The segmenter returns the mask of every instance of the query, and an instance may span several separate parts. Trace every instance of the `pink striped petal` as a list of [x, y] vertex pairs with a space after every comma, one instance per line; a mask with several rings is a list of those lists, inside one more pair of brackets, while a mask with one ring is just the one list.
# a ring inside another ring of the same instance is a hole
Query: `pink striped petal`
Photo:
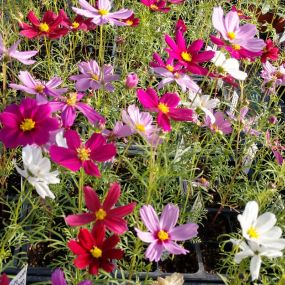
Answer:
[[154, 261], [158, 262], [160, 259], [163, 252], [164, 248], [162, 244], [155, 241], [156, 242], [152, 242], [148, 247], [145, 253], [145, 257], [149, 259], [150, 261]]
[[140, 215], [142, 220], [149, 231], [153, 233], [157, 232], [159, 229], [159, 220], [157, 215], [155, 211], [151, 205], [144, 205], [140, 210]]
[[169, 204], [165, 206], [161, 215], [160, 222], [160, 228], [168, 232], [169, 231], [176, 225], [179, 215], [179, 207], [172, 204]]
[[164, 242], [163, 245], [166, 250], [171, 253], [176, 255], [183, 254], [187, 254], [189, 251], [185, 249], [177, 244], [171, 241], [167, 242]]
[[178, 241], [182, 241], [190, 239], [198, 235], [198, 225], [193, 223], [189, 223], [187, 224], [181, 225], [174, 228], [169, 231], [169, 233], [172, 241], [173, 240]]
[[137, 232], [137, 236], [144, 242], [149, 243], [156, 241], [155, 240], [153, 233], [148, 232], [144, 232], [140, 230], [137, 228], [135, 228], [136, 232]]

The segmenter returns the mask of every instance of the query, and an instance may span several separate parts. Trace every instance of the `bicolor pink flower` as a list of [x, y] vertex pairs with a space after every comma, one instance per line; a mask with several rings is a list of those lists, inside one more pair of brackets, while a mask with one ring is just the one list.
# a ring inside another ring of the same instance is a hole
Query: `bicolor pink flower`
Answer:
[[70, 215], [65, 218], [66, 223], [70, 226], [81, 226], [90, 223], [94, 223], [94, 226], [103, 226], [112, 232], [116, 234], [122, 234], [128, 230], [127, 223], [123, 218], [133, 212], [136, 203], [131, 203], [124, 206], [117, 207], [115, 208], [114, 206], [118, 201], [121, 194], [120, 186], [117, 182], [111, 185], [111, 186], [103, 203], [101, 203], [97, 194], [91, 187], [84, 187], [84, 191], [85, 199], [86, 206], [89, 211], [88, 213], [83, 213], [74, 215]]
[[103, 89], [103, 88], [113, 93], [114, 88], [111, 82], [119, 79], [119, 75], [113, 73], [113, 67], [110, 65], [104, 65], [102, 71], [98, 64], [95, 60], [91, 60], [87, 62], [82, 62], [78, 64], [79, 70], [82, 74], [76, 75], [70, 77], [71, 80], [76, 80], [76, 89], [79, 91], [85, 91], [89, 88], [93, 90]]
[[8, 58], [8, 60], [11, 58], [13, 58], [17, 60], [26, 65], [30, 65], [36, 62], [35, 60], [34, 60], [29, 59], [38, 53], [38, 51], [18, 51], [17, 49], [20, 43], [20, 40], [16, 41], [11, 47], [7, 49], [5, 46], [2, 38], [0, 34], [0, 61], [3, 57], [4, 59]]
[[158, 113], [157, 122], [158, 124], [164, 131], [169, 132], [171, 129], [170, 119], [177, 121], [193, 121], [194, 119], [193, 114], [194, 116], [194, 112], [192, 109], [182, 108], [177, 108], [180, 101], [180, 99], [177, 94], [173, 93], [165, 93], [160, 99], [155, 90], [149, 87], [145, 92], [143, 89], [138, 89], [137, 94], [138, 98], [140, 102], [145, 108]]
[[170, 11], [170, 9], [171, 8], [167, 7], [167, 2], [164, 0], [140, 0], [141, 3], [149, 8], [151, 11], [156, 12], [160, 11], [161, 12], [166, 13]]
[[267, 144], [271, 149], [278, 164], [278, 165], [282, 165], [284, 160], [284, 158], [282, 156], [282, 151], [285, 150], [285, 146], [282, 146], [279, 140], [274, 140], [272, 143], [269, 130], [267, 130], [266, 133], [266, 142]]
[[159, 261], [164, 250], [168, 251], [170, 253], [175, 255], [188, 253], [189, 252], [174, 241], [184, 241], [192, 238], [197, 236], [198, 225], [193, 223], [186, 224], [175, 227], [179, 216], [179, 208], [173, 204], [169, 204], [165, 206], [160, 218], [158, 218], [157, 214], [151, 205], [144, 205], [140, 210], [140, 215], [143, 222], [148, 230], [148, 232], [144, 232], [135, 227], [135, 229], [139, 238], [143, 241], [150, 244], [146, 250], [145, 257], [152, 261]]
[[76, 116], [76, 110], [79, 110], [88, 120], [91, 124], [94, 124], [98, 122], [105, 123], [106, 120], [89, 105], [85, 103], [81, 102], [80, 102], [85, 95], [85, 94], [75, 92], [71, 92], [68, 97], [64, 97], [62, 96], [58, 97], [59, 101], [54, 101], [50, 102], [51, 107], [53, 112], [57, 111], [61, 111], [61, 116], [63, 127], [68, 128], [72, 126], [75, 120]]
[[206, 116], [205, 121], [205, 126], [209, 127], [209, 128], [213, 133], [228, 134], [232, 132], [232, 130], [231, 123], [227, 120], [225, 119], [224, 114], [224, 113], [219, 111], [214, 113], [215, 121], [213, 122], [211, 118], [212, 117]]
[[31, 24], [31, 25], [22, 22], [20, 23], [20, 27], [21, 29], [20, 34], [30, 39], [32, 39], [36, 37], [43, 37], [41, 36], [47, 37], [51, 39], [57, 39], [67, 34], [69, 30], [65, 27], [61, 26], [63, 18], [64, 17], [60, 14], [64, 11], [62, 10], [61, 9], [58, 15], [51, 11], [46, 11], [43, 17], [40, 21], [33, 11], [30, 11], [27, 16], [28, 19]]
[[87, 1], [83, 0], [79, 0], [79, 5], [80, 5], [82, 9], [74, 7], [72, 7], [73, 11], [78, 14], [84, 16], [88, 18], [92, 18], [92, 22], [97, 25], [103, 25], [107, 23], [109, 23], [113, 25], [122, 26], [127, 26], [127, 23], [120, 21], [126, 19], [132, 15], [133, 11], [126, 9], [122, 9], [118, 11], [114, 12], [110, 12], [111, 8], [111, 2], [108, 0], [98, 0], [96, 8], [89, 4]]
[[22, 83], [22, 85], [15, 84], [13, 83], [8, 85], [13, 89], [23, 91], [29, 94], [37, 95], [36, 96], [36, 100], [40, 103], [44, 103], [48, 102], [47, 97], [48, 96], [50, 96], [57, 97], [64, 93], [69, 89], [65, 88], [62, 88], [56, 89], [62, 82], [61, 78], [59, 77], [54, 77], [46, 83], [46, 82], [35, 79], [32, 76], [28, 71], [20, 71], [19, 76], [18, 76], [20, 80]]
[[[219, 31], [221, 35], [226, 42], [226, 45], [230, 47], [234, 50], [238, 51], [242, 49], [248, 52], [259, 53], [261, 54], [263, 49], [265, 45], [264, 41], [255, 37], [257, 30], [256, 26], [252, 24], [246, 24], [240, 27], [240, 20], [237, 12], [232, 11], [228, 12], [225, 17], [222, 7], [215, 7], [213, 13], [212, 18], [212, 22], [215, 29]], [[231, 50], [228, 51], [231, 53]], [[236, 56], [233, 57], [237, 58]]]
[[50, 149], [50, 155], [52, 160], [56, 163], [75, 172], [79, 170], [82, 166], [85, 172], [85, 173], [91, 176], [95, 176], [100, 177], [101, 175], [98, 167], [93, 161], [103, 162], [108, 160], [112, 158], [116, 155], [116, 148], [114, 144], [107, 144], [105, 138], [101, 134], [95, 133], [89, 138], [85, 144], [81, 142], [80, 137], [76, 131], [72, 130], [65, 131], [65, 136], [68, 148], [53, 145]]
[[208, 51], [200, 52], [204, 44], [203, 40], [199, 39], [195, 41], [187, 47], [185, 39], [182, 32], [179, 29], [176, 34], [176, 40], [174, 41], [169, 35], [165, 35], [165, 40], [169, 48], [166, 48], [166, 50], [172, 58], [176, 59], [183, 65], [187, 68], [187, 70], [195, 74], [199, 74], [206, 75], [208, 72], [208, 70], [199, 64], [206, 62], [210, 60], [214, 57], [214, 51]]
[[48, 142], [49, 138], [49, 132], [58, 129], [58, 120], [51, 117], [51, 109], [49, 104], [43, 104], [39, 105], [35, 99], [30, 98], [26, 98], [21, 101], [20, 105], [13, 104], [6, 107], [4, 111], [0, 115], [0, 120], [3, 127], [0, 131], [0, 140], [4, 143], [7, 148], [15, 148], [19, 146], [23, 146], [35, 144], [40, 146]]

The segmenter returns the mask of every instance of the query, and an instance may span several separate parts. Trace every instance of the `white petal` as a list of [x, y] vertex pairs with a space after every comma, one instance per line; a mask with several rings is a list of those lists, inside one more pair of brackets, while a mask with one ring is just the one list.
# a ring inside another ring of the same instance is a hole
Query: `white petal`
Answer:
[[261, 265], [261, 260], [260, 256], [256, 255], [254, 255], [251, 260], [250, 263], [250, 271], [252, 279], [252, 281], [258, 279]]
[[271, 212], [266, 212], [257, 218], [256, 225], [256, 229], [259, 234], [260, 234], [264, 233], [268, 231], [276, 224], [277, 220], [274, 214], [270, 213]]

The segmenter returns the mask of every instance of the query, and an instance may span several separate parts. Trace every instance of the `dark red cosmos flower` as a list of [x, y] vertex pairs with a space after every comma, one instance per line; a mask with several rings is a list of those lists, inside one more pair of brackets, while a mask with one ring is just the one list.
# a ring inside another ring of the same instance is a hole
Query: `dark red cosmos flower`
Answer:
[[214, 56], [216, 54], [212, 51], [208, 51], [200, 52], [202, 48], [204, 43], [202, 39], [195, 40], [192, 44], [187, 47], [186, 42], [183, 36], [183, 34], [179, 29], [176, 34], [175, 42], [169, 35], [165, 35], [165, 40], [169, 48], [166, 48], [166, 50], [170, 56], [179, 61], [183, 65], [191, 72], [195, 74], [200, 74], [205, 75], [209, 72], [207, 69], [199, 65], [204, 62], [211, 60]]
[[124, 22], [128, 24], [128, 26], [133, 27], [139, 26], [138, 25], [140, 21], [140, 19], [135, 17], [135, 16], [133, 13], [129, 18], [121, 20]]
[[75, 32], [76, 31], [80, 30], [85, 31], [94, 30], [96, 29], [96, 25], [93, 23], [92, 22], [92, 18], [86, 19], [83, 16], [79, 15], [76, 16], [73, 21], [69, 19], [66, 13], [62, 10], [61, 14], [63, 19], [62, 21], [62, 25], [71, 30]]
[[251, 17], [245, 15], [242, 10], [236, 8], [236, 6], [232, 6], [231, 11], [237, 12], [238, 15], [240, 19], [251, 19]]
[[122, 234], [128, 230], [127, 224], [123, 217], [131, 213], [134, 209], [136, 203], [131, 203], [127, 205], [115, 208], [113, 207], [117, 202], [119, 198], [121, 193], [119, 184], [114, 183], [110, 188], [104, 202], [101, 204], [98, 196], [96, 192], [90, 187], [84, 187], [84, 191], [86, 207], [91, 212], [74, 215], [70, 215], [65, 218], [66, 223], [71, 226], [79, 226], [84, 225], [93, 221], [97, 227], [97, 225], [104, 226], [111, 231], [117, 234]]
[[165, 7], [167, 6], [167, 2], [163, 0], [139, 0], [142, 1], [140, 2], [151, 9], [149, 10], [156, 12], [158, 11], [166, 13], [170, 11], [170, 9], [169, 7]]
[[263, 51], [261, 58], [261, 62], [264, 63], [269, 59], [271, 59], [273, 61], [277, 60], [279, 56], [279, 48], [275, 46], [272, 40], [270, 39], [268, 39], [265, 41], [266, 45], [263, 50], [262, 53]]
[[26, 23], [20, 23], [20, 27], [21, 29], [20, 34], [30, 39], [37, 37], [45, 36], [54, 39], [60, 38], [68, 33], [68, 29], [67, 28], [62, 26], [62, 23], [63, 17], [62, 13], [65, 13], [61, 9], [58, 16], [54, 12], [50, 11], [45, 12], [45, 13], [41, 21], [39, 20], [33, 11], [30, 11], [27, 16], [28, 20], [32, 24], [30, 25]]
[[3, 273], [0, 277], [0, 285], [9, 285], [9, 281], [10, 282], [8, 277], [7, 277], [6, 273]]
[[100, 268], [107, 272], [112, 272], [114, 268], [114, 264], [112, 262], [113, 259], [121, 259], [123, 255], [123, 251], [115, 248], [115, 247], [120, 240], [117, 235], [113, 235], [106, 239], [105, 238], [105, 230], [103, 226], [97, 226], [93, 228], [91, 232], [87, 229], [80, 229], [77, 240], [70, 240], [67, 245], [72, 252], [77, 256], [74, 261], [74, 264], [77, 268], [82, 269], [89, 267], [89, 273], [97, 276]]

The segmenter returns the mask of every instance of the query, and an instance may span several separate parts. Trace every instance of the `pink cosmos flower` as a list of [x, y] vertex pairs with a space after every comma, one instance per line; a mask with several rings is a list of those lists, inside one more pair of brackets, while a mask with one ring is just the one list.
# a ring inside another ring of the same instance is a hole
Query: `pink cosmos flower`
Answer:
[[110, 65], [104, 65], [102, 71], [95, 60], [91, 60], [87, 62], [82, 62], [78, 64], [79, 70], [82, 74], [76, 75], [70, 77], [71, 80], [76, 80], [76, 89], [79, 91], [85, 91], [88, 89], [97, 90], [103, 88], [113, 93], [114, 88], [111, 82], [119, 79], [119, 75], [113, 74], [113, 67]]
[[240, 20], [237, 12], [231, 11], [224, 16], [223, 8], [219, 7], [215, 7], [212, 17], [212, 22], [215, 29], [219, 31], [221, 35], [226, 42], [223, 44], [230, 47], [228, 50], [234, 58], [239, 58], [235, 56], [231, 52], [237, 50], [238, 54], [241, 49], [247, 52], [249, 52], [248, 57], [252, 57], [255, 55], [250, 56], [252, 52], [256, 54], [257, 52], [260, 56], [265, 45], [264, 41], [255, 37], [257, 30], [256, 26], [252, 24], [246, 24], [240, 27]]
[[165, 13], [169, 12], [170, 10], [170, 8], [165, 6], [167, 5], [167, 2], [165, 0], [140, 0], [141, 3], [146, 6], [149, 7], [150, 10], [155, 12], [159, 11]]
[[33, 78], [31, 74], [27, 71], [20, 71], [19, 76], [20, 81], [24, 84], [20, 85], [16, 84], [13, 83], [8, 85], [12, 88], [18, 90], [23, 91], [29, 94], [33, 94], [36, 95], [36, 100], [40, 103], [45, 103], [49, 100], [47, 100], [47, 96], [52, 96], [57, 97], [64, 93], [69, 89], [65, 88], [56, 89], [62, 82], [62, 80], [58, 77], [54, 77], [46, 83]]
[[189, 252], [174, 241], [182, 241], [190, 239], [198, 235], [198, 225], [193, 223], [186, 224], [175, 227], [179, 216], [179, 208], [173, 204], [169, 204], [165, 206], [160, 218], [159, 219], [155, 211], [151, 205], [147, 205], [143, 206], [140, 210], [140, 214], [141, 218], [149, 232], [144, 232], [135, 227], [135, 229], [139, 238], [145, 242], [150, 243], [146, 251], [145, 256], [147, 258], [151, 261], [159, 261], [164, 250], [176, 255], [181, 254], [185, 254]]
[[59, 101], [54, 101], [50, 102], [50, 106], [51, 106], [53, 112], [58, 111], [62, 111], [61, 116], [63, 127], [68, 128], [72, 126], [75, 120], [76, 116], [76, 109], [83, 113], [91, 124], [94, 124], [98, 122], [105, 123], [105, 118], [103, 117], [98, 113], [89, 105], [79, 101], [86, 95], [81, 93], [71, 92], [68, 97], [64, 97], [62, 96], [58, 97]]
[[137, 94], [138, 98], [140, 102], [145, 108], [158, 113], [157, 122], [158, 124], [164, 131], [169, 132], [171, 129], [170, 119], [177, 121], [192, 121], [194, 120], [193, 116], [195, 112], [191, 109], [183, 108], [176, 108], [180, 101], [180, 99], [177, 94], [173, 93], [165, 93], [160, 99], [154, 89], [149, 88], [145, 91], [142, 89], [138, 89]]
[[228, 134], [232, 132], [232, 130], [231, 123], [227, 120], [225, 119], [224, 114], [224, 113], [219, 111], [214, 113], [215, 120], [214, 124], [209, 116], [206, 116], [205, 121], [205, 126], [209, 127], [210, 130], [214, 133]]
[[153, 119], [151, 115], [147, 112], [140, 112], [138, 107], [134, 105], [130, 105], [127, 110], [122, 110], [122, 119], [125, 124], [130, 127], [131, 130], [133, 134], [136, 133], [140, 134], [140, 135], [148, 141], [151, 145], [156, 146], [159, 142], [160, 144], [160, 139], [158, 134], [159, 130], [153, 125], [152, 126], [153, 120]]
[[65, 27], [61, 26], [63, 18], [62, 14], [63, 10], [60, 10], [59, 14], [58, 15], [51, 11], [46, 11], [41, 21], [39, 20], [33, 11], [30, 11], [27, 16], [28, 20], [32, 24], [30, 25], [26, 23], [20, 23], [20, 27], [21, 29], [20, 34], [30, 39], [32, 39], [36, 37], [43, 37], [41, 36], [47, 37], [51, 39], [57, 39], [67, 34], [69, 30]]
[[104, 226], [112, 232], [116, 234], [122, 234], [128, 230], [127, 223], [123, 218], [124, 216], [128, 215], [133, 212], [136, 203], [131, 203], [127, 205], [114, 208], [114, 206], [118, 201], [121, 194], [120, 186], [117, 182], [111, 185], [111, 186], [103, 203], [101, 203], [97, 194], [91, 187], [84, 187], [84, 191], [86, 207], [90, 211], [87, 213], [78, 214], [74, 215], [70, 215], [65, 218], [66, 223], [70, 226], [81, 226], [89, 223], [94, 222], [94, 226]]
[[0, 60], [3, 58], [9, 58], [7, 59], [13, 58], [19, 61], [24, 64], [29, 65], [30, 65], [36, 62], [35, 60], [34, 60], [29, 59], [38, 53], [38, 51], [19, 51], [17, 50], [19, 43], [20, 45], [20, 40], [17, 41], [9, 48], [7, 50], [4, 44], [2, 38], [0, 34]]
[[0, 131], [0, 140], [4, 143], [7, 148], [15, 148], [19, 146], [23, 146], [35, 144], [40, 146], [48, 142], [49, 138], [49, 132], [58, 129], [58, 121], [51, 117], [51, 109], [49, 104], [45, 104], [39, 105], [35, 99], [30, 98], [26, 98], [21, 101], [20, 105], [13, 104], [6, 107], [4, 111], [0, 115], [0, 120], [3, 126], [3, 127]]
[[282, 156], [282, 151], [285, 150], [285, 146], [282, 146], [279, 140], [274, 140], [272, 144], [271, 140], [270, 133], [268, 129], [266, 132], [266, 142], [267, 144], [271, 149], [273, 153], [278, 164], [278, 165], [282, 165], [284, 160], [284, 158]]
[[133, 134], [133, 132], [129, 126], [128, 125], [124, 125], [121, 121], [117, 121], [112, 131], [106, 129], [101, 133], [107, 137], [109, 141], [114, 141], [117, 137], [118, 139], [122, 138], [127, 137]]
[[183, 34], [179, 29], [176, 34], [176, 39], [175, 41], [168, 35], [165, 36], [165, 40], [168, 46], [170, 46], [166, 50], [172, 58], [176, 59], [183, 65], [187, 68], [187, 70], [195, 74], [199, 74], [206, 75], [208, 72], [208, 70], [200, 65], [201, 63], [209, 61], [213, 58], [215, 53], [212, 51], [208, 51], [200, 52], [204, 44], [203, 40], [199, 39], [195, 41], [187, 47]]
[[133, 11], [126, 9], [122, 9], [118, 11], [114, 12], [110, 12], [111, 8], [111, 2], [108, 0], [98, 0], [96, 8], [90, 5], [87, 1], [83, 0], [79, 0], [79, 4], [82, 8], [83, 9], [72, 7], [73, 11], [78, 14], [84, 16], [88, 18], [92, 18], [92, 22], [97, 25], [103, 25], [107, 23], [109, 23], [113, 25], [122, 26], [127, 26], [127, 23], [126, 23], [120, 20], [126, 19], [132, 15]]
[[84, 145], [81, 141], [80, 137], [76, 131], [72, 130], [65, 131], [65, 136], [68, 148], [60, 147], [53, 145], [50, 149], [50, 155], [52, 160], [56, 163], [64, 167], [76, 172], [82, 167], [83, 167], [87, 175], [100, 177], [101, 175], [98, 167], [93, 161], [103, 162], [110, 159], [116, 155], [116, 149], [114, 144], [107, 144], [105, 138], [101, 134], [95, 133], [89, 139]]

